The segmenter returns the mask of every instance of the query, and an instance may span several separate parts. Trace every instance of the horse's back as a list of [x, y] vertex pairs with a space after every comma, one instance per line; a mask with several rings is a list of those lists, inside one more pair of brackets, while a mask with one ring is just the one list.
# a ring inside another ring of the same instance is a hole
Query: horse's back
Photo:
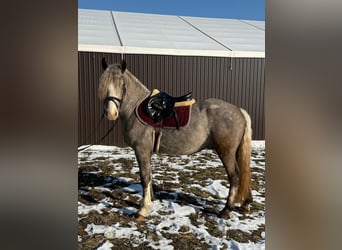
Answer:
[[221, 122], [222, 123], [226, 125], [230, 125], [237, 124], [237, 122], [243, 121], [244, 119], [239, 107], [227, 102], [220, 99], [219, 99], [209, 98], [211, 99], [207, 99], [200, 103], [200, 109], [205, 111], [207, 115], [209, 120], [213, 123]]

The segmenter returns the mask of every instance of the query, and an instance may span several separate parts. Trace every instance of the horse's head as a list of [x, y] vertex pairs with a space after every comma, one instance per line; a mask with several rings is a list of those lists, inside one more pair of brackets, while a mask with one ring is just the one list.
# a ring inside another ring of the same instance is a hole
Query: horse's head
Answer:
[[123, 77], [126, 67], [125, 60], [120, 64], [114, 64], [108, 66], [104, 58], [102, 60], [102, 66], [104, 70], [103, 74], [101, 75], [98, 93], [100, 100], [104, 102], [104, 115], [110, 120], [115, 120], [118, 118], [120, 109], [122, 102], [122, 100], [125, 94], [126, 88]]

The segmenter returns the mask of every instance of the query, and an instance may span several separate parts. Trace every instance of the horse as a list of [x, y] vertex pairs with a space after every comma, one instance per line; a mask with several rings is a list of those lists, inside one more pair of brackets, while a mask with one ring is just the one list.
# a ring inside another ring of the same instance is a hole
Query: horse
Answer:
[[[246, 110], [219, 99], [211, 98], [191, 105], [191, 117], [188, 125], [179, 129], [159, 128], [162, 135], [159, 139], [159, 153], [178, 155], [191, 154], [207, 148], [215, 150], [221, 161], [227, 173], [230, 186], [225, 207], [217, 214], [222, 218], [230, 218], [231, 212], [235, 207], [235, 203], [240, 203], [240, 210], [250, 212], [250, 205], [253, 200], [251, 192], [251, 179], [250, 168], [252, 131], [251, 126], [251, 120]], [[104, 71], [100, 77], [98, 92], [99, 99], [104, 102], [104, 114], [107, 119], [114, 121], [120, 118], [123, 124], [123, 133], [125, 142], [133, 149], [139, 166], [141, 183], [143, 190], [143, 199], [139, 209], [135, 216], [137, 220], [143, 220], [147, 217], [152, 204], [151, 200], [153, 196], [152, 183], [151, 157], [154, 152], [156, 128], [142, 123], [137, 117], [135, 110], [137, 106], [145, 98], [151, 94], [150, 90], [126, 68], [126, 61], [109, 65], [103, 58], [102, 65]]]

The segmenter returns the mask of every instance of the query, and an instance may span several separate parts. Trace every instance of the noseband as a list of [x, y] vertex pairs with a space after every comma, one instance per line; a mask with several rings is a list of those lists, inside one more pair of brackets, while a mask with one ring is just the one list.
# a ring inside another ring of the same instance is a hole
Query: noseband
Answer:
[[110, 100], [111, 101], [115, 104], [115, 105], [118, 111], [119, 111], [119, 107], [120, 107], [124, 96], [126, 93], [126, 84], [124, 83], [122, 91], [121, 98], [119, 98], [112, 96], [107, 96], [104, 101], [104, 108], [105, 110], [108, 104]]
[[122, 99], [116, 98], [118, 97], [108, 96], [104, 101], [104, 108], [106, 108], [110, 100], [111, 101], [115, 104], [115, 105], [118, 111], [119, 109], [119, 105], [121, 105]]

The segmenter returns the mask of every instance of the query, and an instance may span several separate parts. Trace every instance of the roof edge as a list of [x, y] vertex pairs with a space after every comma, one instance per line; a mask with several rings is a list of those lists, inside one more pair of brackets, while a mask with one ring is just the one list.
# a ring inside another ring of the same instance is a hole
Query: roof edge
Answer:
[[82, 44], [78, 44], [78, 51], [91, 52], [117, 53], [122, 54], [142, 54], [163, 55], [186, 56], [194, 56], [217, 57], [222, 57], [245, 58], [265, 58], [265, 52], [259, 51], [239, 51], [217, 50], [192, 50], [176, 49], [154, 48], [139, 47], [123, 46], [112, 46], [100, 45]]

